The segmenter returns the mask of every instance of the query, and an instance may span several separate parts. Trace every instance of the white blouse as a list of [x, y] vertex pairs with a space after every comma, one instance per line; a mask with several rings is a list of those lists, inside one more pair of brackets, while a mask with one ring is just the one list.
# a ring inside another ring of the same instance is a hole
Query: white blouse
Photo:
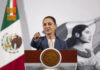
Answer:
[[48, 44], [49, 48], [54, 48], [55, 40], [56, 39], [48, 39]]

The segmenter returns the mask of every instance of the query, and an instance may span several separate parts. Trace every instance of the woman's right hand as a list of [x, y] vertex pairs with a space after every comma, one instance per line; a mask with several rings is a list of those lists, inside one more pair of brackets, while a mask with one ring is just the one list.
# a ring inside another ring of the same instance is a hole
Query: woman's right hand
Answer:
[[40, 37], [40, 33], [38, 32], [34, 34], [34, 35], [33, 39], [36, 43]]

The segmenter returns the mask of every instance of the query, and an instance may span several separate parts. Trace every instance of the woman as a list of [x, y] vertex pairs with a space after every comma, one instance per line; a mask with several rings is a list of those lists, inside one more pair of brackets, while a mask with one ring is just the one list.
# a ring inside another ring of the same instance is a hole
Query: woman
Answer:
[[68, 46], [70, 49], [76, 49], [78, 52], [78, 61], [77, 70], [94, 70], [95, 61], [94, 57], [94, 53], [93, 53], [92, 49], [90, 49], [86, 48], [90, 45], [87, 45], [90, 43], [91, 39], [91, 33], [88, 27], [89, 26], [83, 25], [78, 25], [74, 27], [72, 31], [72, 37], [67, 40]]
[[45, 36], [43, 37], [41, 37], [39, 31], [37, 34], [36, 32], [31, 42], [31, 46], [39, 50], [43, 50], [47, 48], [55, 48], [59, 50], [63, 50], [67, 49], [67, 47], [66, 42], [65, 42], [61, 40], [57, 37], [56, 38], [56, 34], [55, 34], [57, 26], [55, 18], [51, 16], [48, 16], [44, 18], [43, 21], [42, 26], [43, 24], [43, 29], [45, 33]]

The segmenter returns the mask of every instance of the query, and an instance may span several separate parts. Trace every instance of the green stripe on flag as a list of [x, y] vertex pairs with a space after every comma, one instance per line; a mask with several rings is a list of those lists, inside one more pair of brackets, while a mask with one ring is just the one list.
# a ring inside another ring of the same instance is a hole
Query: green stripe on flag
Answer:
[[10, 7], [10, 0], [8, 0], [7, 5], [7, 7]]
[[[1, 29], [2, 31], [4, 29], [15, 22], [16, 21], [11, 21], [7, 20], [7, 9], [10, 5], [10, 0], [8, 0], [5, 12], [3, 21]], [[19, 18], [18, 7], [17, 9], [16, 16], [16, 20], [20, 19]]]
[[[6, 9], [7, 11], [7, 8], [11, 7], [10, 6], [10, 0], [8, 0]], [[10, 13], [7, 13], [8, 16]]]
[[19, 18], [19, 14], [18, 9], [17, 7], [16, 16], [16, 20], [20, 19]]

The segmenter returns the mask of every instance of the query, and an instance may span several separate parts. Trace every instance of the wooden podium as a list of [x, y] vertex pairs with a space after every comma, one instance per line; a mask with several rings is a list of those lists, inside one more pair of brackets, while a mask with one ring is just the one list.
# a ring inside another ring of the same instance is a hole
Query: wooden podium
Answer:
[[[62, 56], [62, 61], [60, 62], [65, 63], [77, 63], [77, 51], [75, 50], [59, 50]], [[39, 51], [33, 50], [25, 50], [25, 57], [23, 58], [25, 58], [24, 62], [27, 63], [40, 63], [40, 55], [42, 51], [40, 49]]]

